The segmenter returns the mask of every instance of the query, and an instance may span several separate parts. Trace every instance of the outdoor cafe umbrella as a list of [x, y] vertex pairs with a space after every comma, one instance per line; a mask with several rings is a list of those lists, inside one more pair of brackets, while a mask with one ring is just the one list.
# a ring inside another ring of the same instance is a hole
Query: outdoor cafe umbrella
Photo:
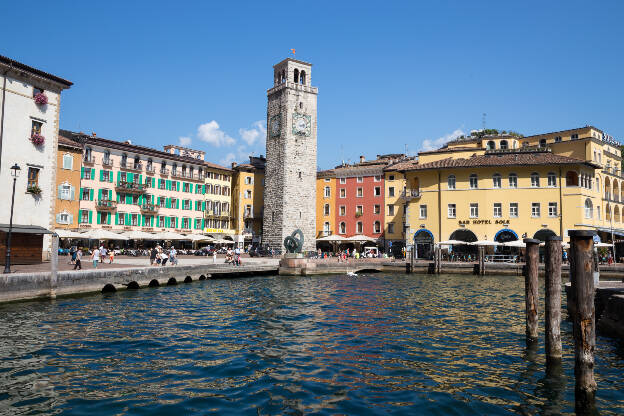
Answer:
[[594, 247], [611, 247], [614, 245], [607, 243], [600, 242], [595, 244], [594, 243]]
[[121, 235], [125, 236], [129, 239], [138, 240], [153, 240], [156, 236], [153, 234], [137, 230], [133, 230], [135, 231], [127, 231], [122, 233]]
[[526, 246], [526, 245], [523, 241], [519, 240], [516, 240], [512, 241], [503, 243], [503, 246], [510, 247], [514, 247], [525, 248]]
[[374, 238], [363, 235], [355, 235], [345, 239], [346, 241], [361, 242], [374, 242], [377, 240]]
[[172, 232], [166, 231], [168, 232], [163, 232], [155, 234], [152, 238], [156, 240], [184, 240], [188, 239], [188, 238], [180, 234], [179, 234]]
[[475, 242], [469, 243], [470, 245], [483, 246], [499, 246], [503, 244], [495, 241], [487, 240], [480, 240]]
[[464, 245], [468, 244], [467, 242], [459, 240], [445, 240], [447, 241], [442, 241], [437, 244], [439, 245]]
[[316, 240], [317, 242], [321, 241], [332, 242], [339, 242], [348, 240], [346, 238], [339, 235], [329, 235], [324, 237], [318, 238]]
[[81, 233], [63, 229], [54, 230], [59, 237], [60, 238], [85, 238], [83, 234]]
[[193, 241], [193, 242], [204, 241], [212, 242], [214, 240], [212, 237], [204, 235], [193, 234], [189, 234], [185, 236], [186, 238], [187, 239]]
[[102, 229], [94, 229], [87, 232], [81, 234], [81, 238], [96, 240], [129, 240], [126, 236]]

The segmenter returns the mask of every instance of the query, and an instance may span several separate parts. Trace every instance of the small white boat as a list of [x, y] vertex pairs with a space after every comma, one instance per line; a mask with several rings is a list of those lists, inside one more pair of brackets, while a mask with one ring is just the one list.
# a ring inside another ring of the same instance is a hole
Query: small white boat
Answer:
[[347, 276], [353, 277], [357, 277], [358, 276], [355, 272], [349, 271], [351, 272], [347, 272]]

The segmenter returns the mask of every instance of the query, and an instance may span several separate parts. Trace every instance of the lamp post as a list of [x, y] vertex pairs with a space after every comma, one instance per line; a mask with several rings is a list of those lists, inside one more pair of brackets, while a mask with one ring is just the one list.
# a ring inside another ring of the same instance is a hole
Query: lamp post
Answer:
[[10, 168], [13, 179], [13, 185], [11, 205], [10, 219], [9, 230], [7, 237], [6, 246], [6, 255], [4, 273], [10, 273], [10, 268], [11, 246], [12, 226], [13, 218], [14, 198], [15, 194], [16, 180], [20, 173], [21, 169], [16, 163]]

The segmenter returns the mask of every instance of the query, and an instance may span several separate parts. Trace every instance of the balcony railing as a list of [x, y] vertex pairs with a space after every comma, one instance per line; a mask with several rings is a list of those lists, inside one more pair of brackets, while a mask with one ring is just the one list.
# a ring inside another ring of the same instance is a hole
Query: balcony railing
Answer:
[[421, 193], [419, 189], [408, 189], [401, 192], [401, 198], [408, 199], [419, 198], [421, 197]]
[[116, 189], [119, 190], [127, 192], [136, 193], [143, 193], [147, 190], [146, 189], [145, 185], [138, 183], [123, 181], [119, 181], [116, 185]]
[[145, 203], [141, 205], [140, 208], [142, 212], [150, 213], [154, 213], [158, 212], [159, 208], [159, 206], [155, 204], [151, 203]]
[[91, 155], [86, 155], [86, 153], [83, 157], [83, 163], [86, 164], [94, 164], [95, 162], [95, 157], [94, 157]]
[[156, 173], [155, 172], [155, 169], [153, 165], [147, 165], [146, 168], [146, 172], [152, 174]]
[[171, 173], [171, 175], [172, 177], [181, 178], [183, 177], [181, 173], [182, 172], [180, 172], [176, 170], [172, 170]]
[[103, 158], [102, 161], [102, 165], [105, 166], [112, 167], [113, 164], [111, 159], [110, 158], [108, 159]]
[[163, 169], [161, 168], [159, 172], [161, 176], [168, 176], [169, 174], [169, 170], [167, 169]]
[[96, 209], [101, 210], [115, 210], [117, 207], [117, 202], [112, 200], [97, 200], [96, 203]]

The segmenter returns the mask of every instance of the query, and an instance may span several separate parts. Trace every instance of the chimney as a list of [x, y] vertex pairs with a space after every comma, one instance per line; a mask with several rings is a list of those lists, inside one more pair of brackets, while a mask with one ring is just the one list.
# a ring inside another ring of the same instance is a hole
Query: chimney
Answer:
[[237, 164], [236, 162], [232, 162], [231, 164], [232, 168], [235, 168]]
[[361, 155], [360, 158], [360, 163], [364, 163], [365, 161], [365, 156]]
[[92, 132], [92, 136], [95, 137], [97, 136], [95, 132]]

